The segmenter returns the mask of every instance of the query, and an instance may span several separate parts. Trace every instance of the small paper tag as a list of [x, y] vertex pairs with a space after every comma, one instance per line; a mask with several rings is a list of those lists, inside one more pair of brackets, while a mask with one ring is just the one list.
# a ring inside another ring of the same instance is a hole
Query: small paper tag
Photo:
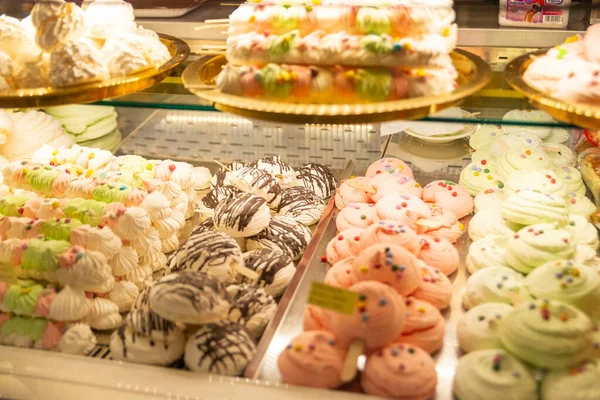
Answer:
[[331, 310], [342, 314], [351, 315], [353, 314], [358, 300], [358, 293], [331, 286], [318, 282], [313, 282], [311, 288], [309, 295], [308, 303], [317, 306]]
[[12, 264], [4, 263], [0, 263], [0, 282], [4, 282], [10, 284], [14, 284], [18, 283], [17, 273], [16, 269]]

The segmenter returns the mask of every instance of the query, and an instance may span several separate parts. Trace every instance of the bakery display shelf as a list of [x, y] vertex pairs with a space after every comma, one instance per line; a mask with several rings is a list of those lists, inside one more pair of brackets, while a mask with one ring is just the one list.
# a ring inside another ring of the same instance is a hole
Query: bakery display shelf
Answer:
[[151, 68], [128, 75], [107, 80], [80, 84], [63, 88], [44, 88], [22, 89], [0, 93], [0, 108], [35, 108], [68, 104], [88, 103], [138, 92], [159, 83], [169, 75], [170, 71], [184, 61], [190, 54], [189, 46], [182, 40], [165, 34], [159, 34], [160, 40], [169, 50], [172, 58], [159, 68]]
[[299, 104], [249, 98], [223, 93], [215, 85], [217, 76], [226, 62], [224, 54], [207, 60], [199, 60], [189, 65], [184, 72], [182, 80], [186, 88], [202, 99], [212, 102], [217, 110], [224, 111], [250, 118], [293, 123], [302, 123], [325, 124], [368, 123], [402, 119], [419, 119], [458, 103], [464, 98], [477, 92], [487, 84], [491, 77], [491, 71], [487, 63], [472, 53], [458, 49], [450, 54], [458, 74], [458, 86], [452, 93], [438, 96], [426, 96], [400, 100], [357, 104]]
[[[514, 90], [504, 81], [503, 74], [505, 58], [524, 53], [520, 51], [508, 52], [508, 49], [487, 49], [485, 53], [476, 52], [488, 60], [493, 70], [490, 83], [480, 91], [462, 100], [460, 107], [472, 114], [467, 118], [446, 118], [433, 114], [422, 119], [426, 121], [483, 124], [493, 124], [547, 126], [549, 122], [535, 121], [503, 121], [502, 117], [509, 111], [515, 109], [534, 109], [529, 103], [527, 98]], [[200, 111], [202, 115], [212, 111], [212, 115], [219, 115], [212, 102], [204, 100], [192, 94], [183, 87], [181, 75], [186, 67], [197, 60], [207, 61], [211, 56], [193, 54], [183, 63], [172, 71], [171, 76], [160, 83], [141, 92], [115, 98], [103, 100], [95, 104], [119, 107], [123, 107], [126, 113], [135, 113], [131, 108], [139, 109], [156, 110]], [[558, 126], [566, 128], [573, 128], [569, 123], [558, 122]], [[235, 117], [239, 120], [248, 121], [240, 117]]]
[[121, 116], [119, 120], [119, 129], [127, 136], [118, 150], [117, 154], [134, 154], [161, 159], [177, 159], [195, 164], [204, 163], [214, 165], [214, 160], [224, 163], [235, 161], [251, 160], [278, 155], [295, 167], [312, 162], [326, 164], [338, 178], [345, 167], [348, 159], [352, 159], [357, 171], [363, 171], [381, 155], [382, 144], [388, 138], [382, 138], [376, 126], [368, 124], [358, 125], [296, 125], [244, 119], [231, 114], [205, 111], [118, 109]]
[[600, 129], [600, 107], [586, 104], [568, 103], [554, 98], [534, 88], [525, 82], [523, 78], [523, 74], [527, 69], [535, 56], [542, 56], [546, 51], [538, 51], [523, 55], [514, 59], [508, 64], [505, 70], [505, 79], [515, 90], [521, 93], [528, 98], [530, 103], [535, 107], [548, 113], [557, 120], [585, 128], [594, 129]]
[[[320, 256], [324, 255], [327, 243], [337, 235], [335, 218], [332, 218], [330, 224], [324, 228], [323, 238], [317, 246], [316, 251], [294, 294], [293, 301], [287, 309], [283, 318], [277, 327], [274, 335], [263, 355], [262, 360], [255, 359], [246, 371], [246, 377], [273, 382], [280, 382], [281, 378], [277, 366], [277, 360], [279, 355], [291, 341], [295, 337], [302, 332], [302, 318], [312, 282], [317, 281], [322, 282], [325, 277], [327, 264], [322, 262]], [[452, 384], [458, 359], [461, 353], [456, 336], [457, 322], [464, 313], [461, 304], [462, 292], [466, 284], [467, 276], [465, 260], [470, 240], [465, 232], [455, 245], [460, 255], [460, 268], [449, 277], [453, 284], [453, 297], [450, 307], [442, 312], [445, 319], [446, 329], [443, 348], [434, 355], [438, 377], [437, 394], [434, 400], [452, 400]], [[440, 163], [414, 163], [405, 158], [417, 181], [424, 184], [437, 179], [458, 181], [461, 170], [469, 163], [466, 153], [464, 157], [460, 156], [453, 161], [447, 160]], [[386, 148], [384, 156], [403, 157], [403, 144], [408, 136], [403, 134], [394, 136]], [[339, 389], [347, 393], [360, 390], [360, 385], [355, 380]], [[359, 360], [359, 371], [365, 363], [362, 356]], [[470, 216], [460, 220], [467, 227]], [[453, 146], [452, 144], [436, 145], [440, 149]], [[336, 391], [329, 391], [323, 398]], [[365, 172], [358, 170], [357, 175]]]

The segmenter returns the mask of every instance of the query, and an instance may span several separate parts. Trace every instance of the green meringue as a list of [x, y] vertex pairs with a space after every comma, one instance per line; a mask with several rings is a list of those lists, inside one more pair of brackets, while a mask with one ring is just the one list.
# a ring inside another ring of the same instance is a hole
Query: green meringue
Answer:
[[583, 265], [577, 265], [574, 261], [568, 260], [561, 260], [548, 263], [537, 268], [530, 273], [525, 280], [524, 285], [533, 296], [539, 299], [544, 298], [561, 301], [576, 307], [587, 314], [591, 319], [596, 320], [600, 319], [600, 277], [594, 269]]
[[117, 202], [121, 203], [125, 203], [128, 196], [132, 191], [132, 187], [124, 184], [117, 185], [107, 184], [100, 184], [93, 189], [92, 195], [93, 199], [100, 202], [107, 203]]
[[568, 368], [576, 366], [589, 357], [593, 349], [592, 322], [585, 314], [578, 309], [568, 304], [552, 300], [539, 300], [520, 304], [510, 313], [505, 316], [500, 328], [500, 341], [508, 351], [522, 359], [538, 367], [551, 369]]
[[18, 217], [22, 216], [20, 210], [29, 199], [29, 196], [5, 196], [0, 199], [0, 214], [7, 216]]
[[7, 309], [19, 315], [24, 315], [29, 316], [34, 314], [37, 301], [44, 288], [42, 285], [38, 284], [34, 281], [28, 280], [20, 280], [17, 285], [11, 285], [4, 294], [3, 303]]
[[1, 330], [1, 336], [5, 337], [10, 335], [21, 336], [26, 336], [32, 339], [33, 342], [36, 342], [42, 338], [49, 322], [42, 318], [30, 318], [14, 317], [4, 323]]
[[65, 218], [58, 220], [48, 220], [44, 221], [40, 228], [40, 233], [45, 237], [49, 239], [69, 241], [71, 234], [71, 230], [80, 226], [84, 224], [80, 221], [73, 218]]
[[507, 242], [505, 258], [509, 265], [518, 271], [527, 274], [536, 268], [550, 261], [568, 259], [574, 255], [576, 246], [568, 231], [561, 228], [556, 224], [536, 224], [521, 229], [511, 238]]
[[458, 400], [537, 400], [537, 385], [532, 375], [523, 363], [502, 349], [478, 350], [467, 354], [459, 359], [453, 386], [453, 391]]
[[23, 253], [21, 266], [23, 270], [35, 270], [41, 272], [47, 272], [56, 271], [59, 267], [59, 257], [71, 247], [68, 241], [56, 240], [31, 239], [28, 243], [26, 248]]
[[27, 172], [25, 176], [25, 180], [34, 191], [42, 193], [52, 193], [52, 185], [60, 173], [57, 169], [41, 167], [37, 169], [31, 169]]
[[569, 216], [566, 203], [564, 198], [550, 193], [543, 193], [537, 190], [533, 190], [523, 189], [509, 196], [503, 203], [501, 209], [501, 214], [503, 218], [511, 222], [523, 225], [529, 225], [555, 222], [561, 225], [565, 225], [569, 221]]
[[70, 218], [78, 220], [85, 224], [92, 226], [96, 226], [100, 224], [107, 208], [105, 203], [93, 200], [89, 200], [78, 198], [69, 200], [63, 208], [64, 213]]
[[572, 369], [564, 369], [552, 371], [546, 374], [542, 382], [541, 389], [541, 400], [595, 400], [600, 398], [600, 366], [598, 361], [591, 361]]

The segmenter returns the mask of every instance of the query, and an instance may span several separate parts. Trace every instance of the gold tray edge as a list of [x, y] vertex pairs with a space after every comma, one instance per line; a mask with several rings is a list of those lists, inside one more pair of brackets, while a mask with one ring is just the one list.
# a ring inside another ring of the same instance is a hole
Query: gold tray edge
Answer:
[[172, 36], [158, 33], [161, 41], [168, 46], [172, 55], [171, 59], [158, 69], [153, 68], [120, 78], [114, 78], [106, 81], [83, 84], [62, 89], [44, 88], [24, 89], [0, 94], [0, 108], [19, 108], [40, 107], [79, 103], [88, 103], [133, 93], [147, 88], [161, 81], [167, 77], [171, 70], [186, 60], [190, 53], [190, 48], [184, 41]]
[[[377, 122], [400, 119], [413, 119], [422, 118], [431, 113], [456, 104], [466, 97], [479, 91], [490, 81], [492, 72], [488, 64], [479, 57], [467, 51], [460, 49], [455, 49], [452, 54], [455, 57], [461, 57], [470, 62], [472, 70], [468, 80], [460, 85], [453, 93], [442, 96], [432, 96], [384, 102], [363, 104], [341, 104], [331, 105], [280, 103], [264, 100], [256, 100], [248, 101], [243, 106], [239, 106], [240, 99], [249, 99], [233, 95], [224, 94], [209, 85], [204, 84], [200, 77], [207, 65], [224, 62], [225, 56], [221, 55], [207, 59], [201, 59], [189, 65], [184, 72], [182, 79], [185, 87], [191, 92], [203, 99], [212, 102], [215, 108], [222, 111], [231, 112], [249, 118], [298, 123], [350, 123]], [[365, 118], [368, 113], [370, 118]]]
[[536, 108], [547, 112], [554, 118], [560, 121], [568, 123], [585, 128], [596, 129], [600, 129], [600, 107], [578, 103], [568, 103], [552, 97], [534, 88], [524, 81], [523, 76], [526, 69], [534, 57], [546, 54], [547, 50], [541, 50], [528, 53], [511, 60], [504, 70], [504, 79], [513, 89], [527, 97], [532, 105]]

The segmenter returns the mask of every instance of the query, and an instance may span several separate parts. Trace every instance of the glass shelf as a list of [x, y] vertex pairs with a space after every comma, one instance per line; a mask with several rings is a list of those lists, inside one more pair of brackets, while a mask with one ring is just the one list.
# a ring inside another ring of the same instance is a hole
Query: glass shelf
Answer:
[[[456, 119], [432, 116], [427, 117], [423, 121], [467, 123], [476, 124], [554, 126], [572, 129], [572, 125], [561, 123], [554, 124], [525, 121], [505, 121], [501, 118], [509, 111], [515, 109], [533, 109], [525, 97], [511, 89], [504, 81], [502, 76], [505, 60], [492, 63], [493, 75], [490, 84], [476, 94], [465, 99], [459, 107], [473, 114], [473, 118]], [[188, 92], [184, 87], [181, 80], [181, 75], [186, 66], [201, 57], [210, 57], [192, 55], [184, 64], [176, 69], [168, 79], [144, 91], [134, 94], [113, 99], [101, 101], [95, 104], [119, 107], [133, 107], [138, 108], [213, 111], [218, 112], [211, 103], [203, 100]], [[487, 59], [494, 57], [494, 53], [476, 49], [473, 51]]]

